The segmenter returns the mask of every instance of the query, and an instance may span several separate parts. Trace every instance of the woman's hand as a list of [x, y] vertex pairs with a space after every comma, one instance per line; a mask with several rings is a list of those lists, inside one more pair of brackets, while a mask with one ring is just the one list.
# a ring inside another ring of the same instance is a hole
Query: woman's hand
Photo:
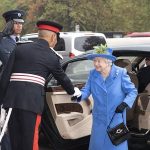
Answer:
[[118, 105], [115, 111], [117, 113], [121, 113], [125, 110], [124, 109], [128, 107], [128, 105], [124, 102], [123, 102], [119, 105]]

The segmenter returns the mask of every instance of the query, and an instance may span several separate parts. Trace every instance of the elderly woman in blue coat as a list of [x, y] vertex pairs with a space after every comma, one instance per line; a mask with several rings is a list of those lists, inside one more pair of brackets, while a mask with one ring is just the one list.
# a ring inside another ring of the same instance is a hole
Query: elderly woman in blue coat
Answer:
[[80, 100], [85, 100], [92, 94], [94, 101], [93, 112], [92, 110], [93, 120], [92, 129], [89, 147], [89, 150], [128, 150], [127, 140], [117, 146], [113, 145], [108, 136], [107, 132], [107, 128], [114, 114], [115, 113], [116, 113], [110, 126], [111, 127], [113, 127], [124, 121], [125, 124], [126, 122], [126, 108], [129, 107], [131, 108], [136, 98], [137, 94], [137, 90], [134, 85], [131, 81], [130, 78], [127, 73], [126, 69], [115, 66], [113, 63], [116, 59], [116, 57], [112, 55], [112, 49], [108, 48], [106, 46], [100, 45], [102, 46], [96, 46], [93, 54], [86, 55], [88, 59], [93, 60], [95, 69], [91, 70], [86, 84], [85, 86], [81, 91], [81, 96], [77, 99]]

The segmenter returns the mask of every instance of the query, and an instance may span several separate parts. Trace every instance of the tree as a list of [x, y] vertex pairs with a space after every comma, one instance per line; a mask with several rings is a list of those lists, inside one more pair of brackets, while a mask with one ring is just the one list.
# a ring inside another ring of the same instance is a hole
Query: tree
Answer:
[[[1, 15], [4, 11], [16, 8], [18, 9], [22, 9], [26, 12], [26, 16], [25, 21], [23, 33], [29, 33], [37, 31], [35, 27], [37, 20], [41, 19], [52, 20], [58, 22], [64, 26], [64, 31], [75, 31], [75, 25], [80, 25], [80, 29], [83, 30], [99, 32], [108, 31], [149, 31], [150, 29], [149, 13], [150, 9], [150, 1], [148, 0], [118, 0], [5, 0], [1, 1], [0, 5], [0, 9]], [[0, 29], [2, 29], [4, 23], [2, 18], [0, 21]]]
[[[15, 0], [1, 0], [0, 5], [0, 14], [3, 14], [5, 11], [10, 10], [16, 8], [17, 4], [16, 5]], [[5, 22], [3, 17], [1, 15], [0, 18], [1, 16], [0, 23], [0, 28], [2, 31], [5, 23]]]

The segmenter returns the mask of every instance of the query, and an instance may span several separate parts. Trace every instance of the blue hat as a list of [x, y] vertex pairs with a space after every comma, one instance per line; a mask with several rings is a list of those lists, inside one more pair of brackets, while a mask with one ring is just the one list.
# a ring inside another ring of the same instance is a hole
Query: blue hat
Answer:
[[13, 20], [17, 22], [24, 22], [23, 18], [25, 14], [25, 12], [21, 10], [12, 10], [8, 11], [2, 14], [4, 15], [1, 15], [5, 18], [6, 22], [11, 21], [9, 20]]
[[100, 44], [102, 45], [98, 46], [94, 46], [93, 49], [94, 47], [94, 52], [92, 54], [88, 54], [87, 57], [87, 59], [93, 60], [95, 57], [100, 57], [108, 59], [114, 61], [116, 60], [116, 57], [112, 55], [113, 50], [110, 48], [109, 48], [105, 45]]

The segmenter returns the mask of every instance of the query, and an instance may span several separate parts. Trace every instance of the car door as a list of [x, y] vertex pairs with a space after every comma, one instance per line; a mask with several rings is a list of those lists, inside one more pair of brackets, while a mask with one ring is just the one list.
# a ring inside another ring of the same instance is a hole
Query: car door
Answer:
[[[71, 100], [71, 96], [67, 94], [64, 90], [54, 78], [52, 78], [52, 79], [48, 84], [48, 90], [46, 94], [46, 100], [55, 122], [58, 130], [61, 136], [65, 139], [77, 139], [85, 136], [90, 135], [91, 131], [92, 120], [91, 116], [92, 102], [92, 98], [86, 101], [80, 102], [81, 103], [73, 102]], [[71, 80], [74, 85], [75, 86], [81, 89], [84, 85], [87, 79], [89, 71], [93, 68], [93, 64], [92, 61], [88, 60], [77, 60], [79, 61], [68, 62], [68, 63], [64, 65], [65, 71], [65, 72]]]
[[[80, 102], [81, 103], [73, 102], [71, 100], [71, 96], [66, 93], [66, 92], [53, 77], [50, 77], [50, 80], [47, 85], [46, 94], [46, 101], [45, 110], [43, 114], [42, 124], [41, 125], [45, 135], [48, 137], [49, 141], [54, 149], [74, 150], [75, 149], [80, 148], [84, 149], [82, 145], [86, 145], [86, 149], [87, 149], [89, 142], [89, 135], [91, 134], [92, 118], [91, 111], [92, 113], [92, 108], [93, 100], [91, 96], [90, 96], [88, 100]], [[76, 60], [71, 60], [63, 64], [63, 68], [65, 72], [68, 76], [72, 82], [74, 86], [78, 87], [80, 89], [83, 87], [87, 80], [88, 76], [90, 70], [94, 68], [93, 63], [91, 60], [81, 59], [74, 59]], [[72, 148], [68, 147], [71, 146]]]

